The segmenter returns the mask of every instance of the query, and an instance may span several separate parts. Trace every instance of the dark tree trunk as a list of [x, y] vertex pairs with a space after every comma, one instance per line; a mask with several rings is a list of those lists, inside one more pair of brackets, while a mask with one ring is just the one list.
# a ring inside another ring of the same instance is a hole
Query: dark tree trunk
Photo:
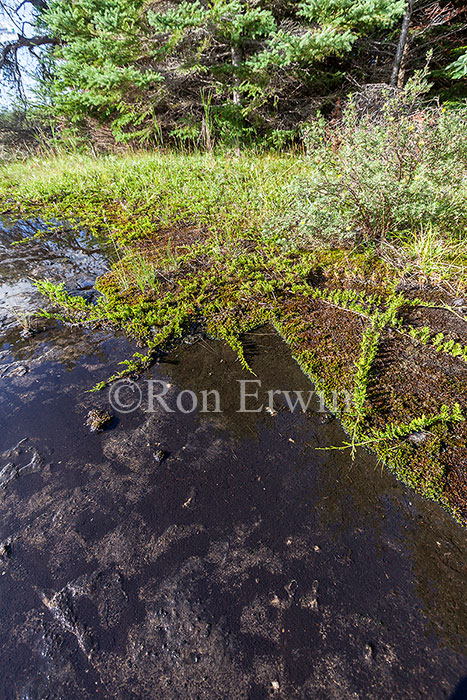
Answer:
[[407, 45], [409, 28], [414, 6], [414, 0], [408, 0], [406, 11], [403, 20], [401, 31], [394, 61], [390, 84], [393, 87], [397, 87], [402, 62]]

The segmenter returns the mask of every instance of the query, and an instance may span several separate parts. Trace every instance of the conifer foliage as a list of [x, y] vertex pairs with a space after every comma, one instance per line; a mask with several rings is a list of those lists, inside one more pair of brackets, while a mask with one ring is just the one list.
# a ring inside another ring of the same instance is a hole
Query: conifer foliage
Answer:
[[[419, 30], [424, 40], [436, 29], [449, 22], [449, 35], [456, 38], [463, 11], [446, 2], [433, 2], [428, 11], [415, 0], [410, 4], [405, 0], [179, 0], [28, 0], [34, 11], [36, 37], [27, 39], [32, 47], [41, 46], [42, 96], [54, 116], [69, 123], [88, 124], [90, 119], [110, 126], [116, 140], [158, 141], [174, 140], [184, 144], [211, 146], [215, 139], [237, 143], [262, 139], [277, 147], [299, 134], [301, 128], [326, 101], [332, 107], [339, 95], [349, 91], [349, 82], [389, 82], [404, 20], [409, 17], [397, 72], [399, 83], [411, 75], [407, 70], [411, 51], [416, 54], [415, 64], [425, 60], [426, 50], [417, 53], [416, 35]], [[465, 74], [465, 57], [460, 46], [456, 52], [445, 51], [445, 74], [457, 79]], [[19, 48], [12, 42], [1, 49], [5, 67]], [[14, 6], [16, 0], [0, 0], [0, 5]]]

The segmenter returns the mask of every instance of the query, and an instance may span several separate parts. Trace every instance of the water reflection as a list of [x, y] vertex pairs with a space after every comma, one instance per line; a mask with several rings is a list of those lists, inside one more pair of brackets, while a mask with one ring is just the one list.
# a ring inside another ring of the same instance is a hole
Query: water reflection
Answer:
[[[47, 302], [34, 286], [34, 279], [48, 279], [56, 283], [65, 282], [69, 292], [91, 294], [96, 277], [106, 271], [111, 251], [101, 241], [80, 230], [75, 230], [64, 224], [53, 223], [53, 233], [43, 238], [37, 238], [38, 233], [47, 231], [47, 225], [39, 219], [13, 223], [3, 219], [0, 223], [0, 361], [12, 358], [22, 362], [29, 356], [36, 356], [51, 349], [43, 345], [43, 338], [36, 343], [34, 337], [38, 331], [55, 327], [55, 323], [39, 319], [33, 320], [38, 310], [47, 306]], [[58, 337], [51, 342], [56, 343]]]

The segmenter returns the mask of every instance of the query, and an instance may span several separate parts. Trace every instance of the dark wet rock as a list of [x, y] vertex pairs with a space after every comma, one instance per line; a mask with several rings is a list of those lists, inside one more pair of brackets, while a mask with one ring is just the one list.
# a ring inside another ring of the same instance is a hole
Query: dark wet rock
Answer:
[[[84, 620], [86, 616], [86, 609], [96, 609], [99, 617], [99, 623], [104, 629], [109, 630], [117, 626], [127, 611], [129, 602], [128, 596], [123, 587], [123, 578], [120, 573], [112, 569], [104, 568], [82, 576], [68, 583], [62, 590], [46, 603], [49, 608], [60, 609], [59, 619], [65, 627], [69, 626], [72, 619], [72, 632], [84, 642], [79, 646], [89, 651], [93, 646], [91, 639], [91, 632], [87, 629], [88, 625]], [[83, 601], [88, 605], [82, 605]], [[66, 618], [65, 623], [62, 618]]]
[[231, 634], [224, 620], [216, 616], [199, 596], [206, 573], [205, 567], [197, 559], [189, 561], [159, 585], [155, 582], [149, 583], [141, 592], [142, 600], [146, 601], [146, 613], [141, 623], [130, 627], [124, 662], [118, 668], [113, 664], [107, 663], [103, 670], [111, 688], [118, 687], [126, 678], [125, 685], [132, 677], [141, 692], [149, 697], [174, 698], [228, 698], [232, 700], [247, 700], [249, 682], [241, 666], [240, 650], [235, 635]]
[[290, 598], [294, 597], [296, 593], [298, 588], [298, 584], [296, 580], [294, 579], [284, 586], [284, 588]]
[[109, 411], [100, 409], [91, 409], [88, 413], [86, 419], [86, 424], [89, 428], [91, 432], [102, 432], [109, 424], [113, 418]]
[[42, 470], [44, 466], [44, 460], [34, 446], [28, 445], [28, 439], [24, 438], [14, 447], [4, 452], [0, 455], [2, 460], [7, 462], [2, 466], [0, 465], [0, 488], [6, 488], [8, 484], [21, 476]]
[[25, 339], [33, 337], [38, 331], [33, 328], [29, 327], [27, 328], [23, 328], [20, 333], [20, 336]]
[[95, 281], [96, 280], [83, 278], [75, 281], [75, 286], [76, 290], [88, 290], [93, 289]]
[[[129, 431], [122, 430], [106, 434], [103, 441], [103, 451], [107, 458], [121, 462], [133, 471], [138, 472], [148, 472], [153, 473], [155, 455], [165, 441], [170, 418], [166, 415], [153, 413], [153, 418]], [[164, 450], [166, 459], [168, 455], [168, 451]]]
[[73, 588], [68, 585], [56, 593], [50, 598], [45, 595], [41, 595], [42, 601], [63, 628], [74, 635], [80, 648], [87, 657], [91, 654], [93, 647], [93, 642], [89, 632], [81, 622], [75, 609]]
[[[120, 431], [107, 431], [100, 440], [85, 439], [84, 408], [76, 411], [76, 401], [130, 350], [125, 340], [61, 329], [56, 335], [20, 342], [16, 361], [30, 365], [29, 373], [8, 384], [0, 397], [1, 466], [9, 466], [18, 477], [46, 460], [33, 460], [33, 442], [17, 442], [22, 435], [37, 435], [37, 454], [53, 454], [51, 469], [16, 480], [2, 494], [1, 542], [13, 542], [12, 554], [0, 560], [0, 698], [24, 700], [263, 700], [272, 696], [289, 700], [367, 698], [371, 700], [460, 696], [466, 655], [463, 650], [465, 578], [460, 567], [465, 543], [463, 532], [441, 509], [412, 495], [409, 509], [406, 489], [361, 452], [353, 464], [346, 453], [311, 451], [309, 444], [336, 445], [344, 438], [338, 422], [321, 423], [318, 414], [307, 417], [280, 410], [275, 418], [238, 414], [237, 378], [242, 378], [235, 356], [222, 344], [212, 343], [208, 353], [201, 342], [181, 349], [176, 361], [153, 368], [154, 378], [168, 379], [176, 389], [220, 388], [226, 413], [217, 415], [122, 414]], [[276, 388], [278, 376], [288, 388], [309, 390], [309, 384], [275, 335], [267, 338], [253, 357], [254, 369], [266, 388]], [[156, 470], [154, 454], [162, 445], [171, 458]], [[54, 349], [35, 365], [27, 354], [37, 342], [37, 356]]]
[[11, 554], [11, 540], [9, 537], [8, 539], [2, 542], [0, 542], [0, 559], [4, 558], [8, 558]]
[[313, 610], [318, 610], [319, 606], [318, 596], [318, 588], [319, 584], [317, 580], [315, 580], [312, 585], [309, 591], [303, 594], [300, 598], [300, 603], [301, 607], [306, 609]]
[[55, 256], [52, 261], [48, 262], [50, 264], [71, 265], [73, 261], [70, 257], [64, 256]]
[[[6, 228], [0, 221], [0, 279], [2, 290], [0, 301], [0, 315], [7, 320], [0, 327], [18, 326], [18, 318], [29, 317], [39, 309], [49, 304], [34, 285], [34, 279], [47, 279], [57, 283], [68, 280], [67, 290], [88, 296], [88, 300], [93, 303], [97, 295], [92, 287], [96, 276], [103, 273], [107, 267], [104, 257], [96, 251], [96, 244], [80, 231], [55, 229], [56, 233], [33, 240], [26, 245], [10, 245], [30, 236], [26, 233], [31, 228], [29, 222], [19, 222]], [[28, 324], [21, 336], [23, 340], [32, 337]], [[42, 230], [47, 229], [43, 221], [40, 225]]]
[[95, 572], [90, 578], [89, 583], [88, 594], [93, 601], [97, 608], [101, 625], [107, 629], [113, 628], [117, 626], [128, 609], [129, 601], [128, 596], [123, 587], [123, 578], [117, 571], [113, 570]]
[[10, 377], [22, 377], [27, 373], [28, 369], [25, 365], [18, 365], [20, 366], [14, 368], [10, 373]]
[[364, 654], [363, 652], [364, 659], [367, 663], [371, 663], [374, 659], [375, 655], [375, 651], [374, 646], [372, 643], [366, 643], [364, 649]]
[[90, 303], [94, 303], [100, 295], [98, 291], [93, 289], [89, 290], [74, 289], [69, 292], [70, 296], [75, 297], [79, 297], [83, 298], [86, 302]]

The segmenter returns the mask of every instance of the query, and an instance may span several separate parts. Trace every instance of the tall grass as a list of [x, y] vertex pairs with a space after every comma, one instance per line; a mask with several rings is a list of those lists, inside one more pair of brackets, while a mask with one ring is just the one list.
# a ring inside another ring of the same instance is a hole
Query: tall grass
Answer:
[[112, 207], [118, 207], [122, 215], [135, 220], [135, 229], [165, 227], [187, 222], [206, 227], [227, 236], [256, 235], [263, 227], [267, 220], [280, 211], [286, 186], [291, 173], [305, 172], [306, 168], [305, 158], [294, 155], [259, 154], [247, 153], [240, 156], [151, 152], [116, 156], [112, 155], [97, 157], [81, 154], [57, 156], [48, 158], [34, 157], [26, 162], [3, 165], [0, 174], [0, 200], [13, 199], [17, 202], [34, 203], [61, 213], [85, 214], [111, 218]]

